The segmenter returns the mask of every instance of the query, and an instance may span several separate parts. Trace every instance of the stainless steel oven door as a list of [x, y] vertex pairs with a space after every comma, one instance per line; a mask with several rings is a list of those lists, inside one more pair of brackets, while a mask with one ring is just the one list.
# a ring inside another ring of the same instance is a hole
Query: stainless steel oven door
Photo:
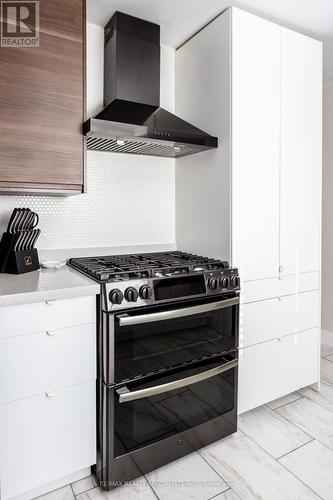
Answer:
[[114, 408], [113, 420], [114, 430], [114, 458], [145, 447], [162, 440], [190, 430], [194, 431], [204, 425], [216, 425], [221, 422], [221, 416], [233, 411], [236, 406], [237, 364], [237, 352], [232, 355], [226, 356], [212, 362], [207, 361], [198, 366], [177, 370], [164, 376], [154, 377], [149, 381], [143, 382], [132, 382], [120, 387], [107, 389], [113, 394]]
[[204, 361], [227, 353], [238, 348], [238, 326], [239, 296], [227, 297], [221, 297], [214, 300], [193, 300], [184, 304], [170, 304], [162, 306], [133, 310], [106, 315], [104, 331], [104, 381], [107, 385], [120, 384], [128, 381], [140, 379]]

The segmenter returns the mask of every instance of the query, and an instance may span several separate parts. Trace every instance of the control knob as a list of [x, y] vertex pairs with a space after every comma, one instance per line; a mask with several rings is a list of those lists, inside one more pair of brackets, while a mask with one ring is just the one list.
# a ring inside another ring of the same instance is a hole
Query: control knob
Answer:
[[125, 299], [129, 302], [136, 302], [138, 298], [139, 295], [137, 290], [133, 287], [128, 287], [125, 291]]
[[228, 288], [228, 284], [229, 282], [228, 277], [225, 276], [220, 278], [220, 284], [221, 288], [226, 289], [224, 288]]
[[236, 288], [239, 287], [240, 283], [240, 279], [239, 276], [235, 275], [231, 277], [231, 282], [232, 286]]
[[150, 299], [152, 296], [152, 290], [149, 285], [142, 285], [139, 290], [139, 294], [141, 299], [146, 300]]
[[217, 289], [218, 282], [216, 278], [210, 278], [208, 282], [208, 286], [210, 289], [215, 290]]
[[121, 304], [121, 303], [123, 299], [123, 294], [121, 290], [117, 289], [112, 289], [109, 294], [109, 298], [112, 304]]

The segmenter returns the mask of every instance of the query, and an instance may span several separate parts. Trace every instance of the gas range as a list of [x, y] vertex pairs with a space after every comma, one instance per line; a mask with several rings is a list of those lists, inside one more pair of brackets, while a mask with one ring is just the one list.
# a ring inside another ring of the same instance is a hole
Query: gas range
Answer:
[[69, 259], [68, 265], [100, 283], [101, 292], [97, 299], [97, 461], [94, 472], [105, 490], [130, 480], [237, 431], [237, 382], [240, 278], [237, 269], [229, 266], [228, 262], [177, 251], [76, 258]]
[[154, 305], [191, 298], [210, 296], [240, 291], [240, 280], [237, 268], [230, 267], [228, 262], [179, 251], [164, 252], [73, 258], [68, 261], [68, 265], [91, 278], [101, 284], [102, 308], [107, 311]]

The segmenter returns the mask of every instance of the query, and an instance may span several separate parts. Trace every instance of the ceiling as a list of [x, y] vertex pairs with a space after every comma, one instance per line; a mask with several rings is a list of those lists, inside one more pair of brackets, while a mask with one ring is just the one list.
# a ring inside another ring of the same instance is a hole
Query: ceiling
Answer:
[[333, 0], [214, 0], [87, 0], [87, 20], [92, 23], [104, 26], [116, 10], [160, 24], [161, 28], [161, 43], [177, 48], [180, 45], [217, 15], [230, 6], [236, 6], [293, 29], [323, 41], [324, 45], [324, 80], [333, 80]]

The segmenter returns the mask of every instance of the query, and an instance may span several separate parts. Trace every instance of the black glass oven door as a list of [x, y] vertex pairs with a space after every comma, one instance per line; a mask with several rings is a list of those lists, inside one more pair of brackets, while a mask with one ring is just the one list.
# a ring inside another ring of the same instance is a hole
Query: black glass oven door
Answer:
[[171, 305], [137, 311], [131, 311], [114, 315], [114, 338], [115, 342], [114, 357], [114, 380], [108, 380], [109, 384], [118, 383], [140, 377], [183, 366], [190, 363], [196, 363], [209, 358], [222, 355], [236, 348], [238, 340], [238, 329], [239, 297], [232, 297], [211, 301], [193, 301], [189, 304], [180, 306]]
[[164, 377], [160, 377], [145, 383], [133, 382], [118, 388], [109, 388], [108, 391], [114, 391], [114, 452], [116, 457], [148, 445], [213, 420], [234, 409], [236, 403], [237, 357], [227, 356], [214, 362], [204, 363], [200, 366], [179, 370]]

